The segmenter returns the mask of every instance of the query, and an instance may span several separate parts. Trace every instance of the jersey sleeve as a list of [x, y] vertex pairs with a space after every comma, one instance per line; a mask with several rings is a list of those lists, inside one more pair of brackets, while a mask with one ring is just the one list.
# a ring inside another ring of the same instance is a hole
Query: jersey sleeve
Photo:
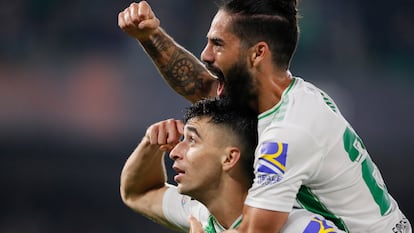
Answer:
[[318, 170], [318, 166], [322, 158], [320, 147], [314, 138], [304, 130], [291, 125], [276, 125], [269, 128], [260, 135], [258, 146], [256, 151], [254, 168], [255, 176], [254, 182], [249, 191], [245, 204], [257, 208], [275, 211], [286, 212], [290, 212], [295, 202], [297, 194], [301, 186], [315, 174]]
[[170, 186], [164, 194], [163, 201], [163, 212], [166, 219], [172, 224], [180, 228], [184, 232], [188, 232], [190, 227], [188, 220], [189, 215], [193, 216], [201, 222], [203, 226], [206, 226], [208, 221], [209, 213], [206, 207], [201, 203], [197, 201], [192, 199], [188, 196], [180, 194], [174, 186]]

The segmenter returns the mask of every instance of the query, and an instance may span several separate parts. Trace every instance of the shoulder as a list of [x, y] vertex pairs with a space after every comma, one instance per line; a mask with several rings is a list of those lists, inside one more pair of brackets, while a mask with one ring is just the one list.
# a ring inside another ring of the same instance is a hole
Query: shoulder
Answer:
[[171, 223], [178, 226], [182, 229], [188, 230], [189, 228], [188, 216], [191, 215], [193, 216], [205, 226], [207, 223], [210, 214], [207, 208], [201, 203], [197, 201], [186, 195], [179, 194], [175, 186], [169, 186], [164, 195], [163, 202], [163, 212], [166, 219]]

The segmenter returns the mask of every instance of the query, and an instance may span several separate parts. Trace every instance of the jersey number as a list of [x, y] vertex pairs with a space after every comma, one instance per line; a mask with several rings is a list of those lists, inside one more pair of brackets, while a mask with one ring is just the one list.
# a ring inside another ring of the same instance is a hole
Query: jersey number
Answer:
[[361, 139], [351, 128], [347, 128], [343, 136], [344, 147], [349, 156], [350, 160], [354, 162], [361, 162], [361, 169], [363, 178], [373, 197], [375, 201], [378, 205], [381, 211], [381, 215], [385, 215], [390, 208], [391, 204], [390, 198], [383, 180], [381, 175], [378, 169], [371, 159]]

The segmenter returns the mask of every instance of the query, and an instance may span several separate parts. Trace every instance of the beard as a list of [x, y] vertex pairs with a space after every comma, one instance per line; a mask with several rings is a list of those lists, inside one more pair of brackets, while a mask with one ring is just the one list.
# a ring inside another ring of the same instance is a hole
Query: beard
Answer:
[[245, 114], [257, 116], [258, 114], [258, 101], [257, 84], [256, 79], [252, 77], [247, 68], [247, 64], [244, 63], [239, 60], [229, 69], [224, 78], [224, 91], [221, 97], [230, 101], [233, 106], [237, 108]]

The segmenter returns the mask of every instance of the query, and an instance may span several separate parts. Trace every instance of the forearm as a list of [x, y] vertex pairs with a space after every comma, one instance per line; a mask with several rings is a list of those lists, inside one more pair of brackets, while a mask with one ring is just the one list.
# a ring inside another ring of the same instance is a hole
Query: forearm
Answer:
[[125, 203], [132, 202], [137, 198], [152, 190], [161, 188], [165, 185], [166, 179], [166, 175], [163, 158], [163, 152], [159, 150], [159, 146], [150, 144], [148, 137], [144, 137], [138, 146], [133, 152], [126, 162], [121, 174], [121, 187], [120, 185], [121, 196]]
[[178, 93], [191, 102], [195, 102], [203, 98], [208, 97], [215, 96], [217, 81], [212, 76], [201, 62], [201, 61], [184, 48], [176, 43], [166, 32], [160, 28], [146, 40], [140, 42], [145, 51], [151, 58], [161, 74], [170, 86], [172, 88]]

